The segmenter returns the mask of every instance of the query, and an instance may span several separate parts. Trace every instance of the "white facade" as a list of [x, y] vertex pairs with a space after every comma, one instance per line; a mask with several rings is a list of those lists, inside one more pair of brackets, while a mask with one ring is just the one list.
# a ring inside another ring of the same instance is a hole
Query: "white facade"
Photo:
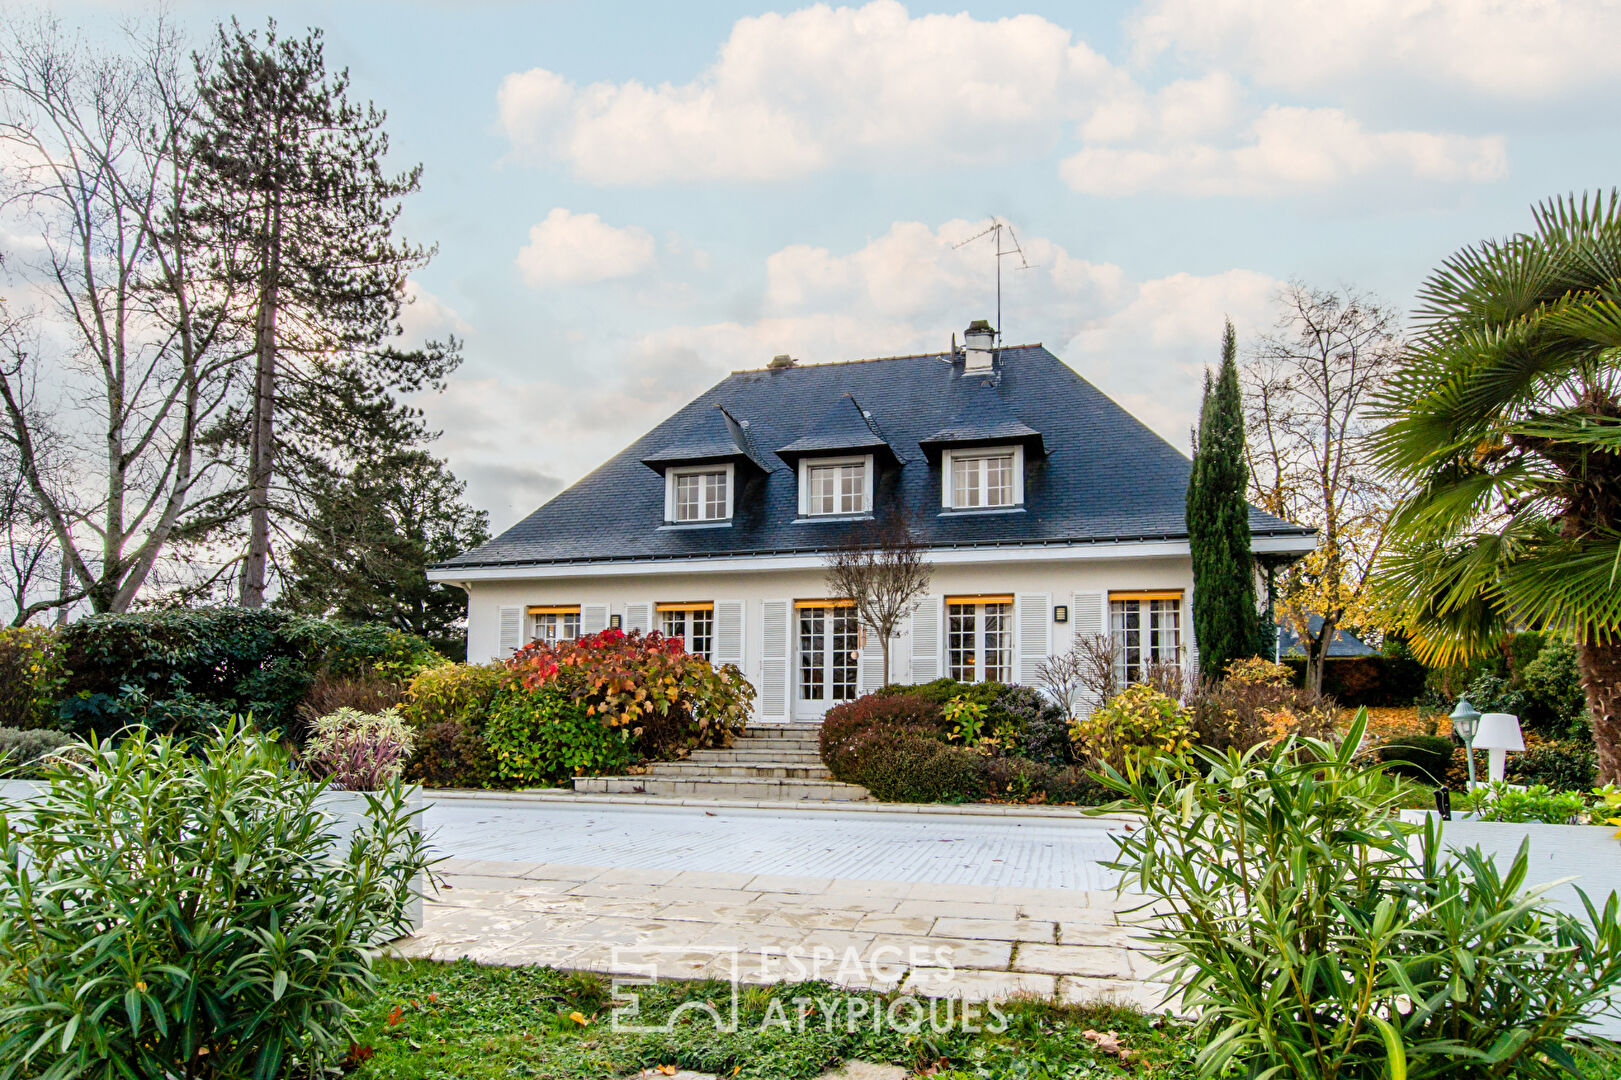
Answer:
[[[757, 721], [814, 720], [830, 705], [826, 690], [808, 697], [800, 681], [810, 679], [797, 612], [828, 596], [822, 559], [817, 556], [716, 558], [673, 562], [438, 569], [431, 576], [469, 591], [468, 660], [478, 663], [501, 658], [534, 636], [534, 609], [567, 610], [577, 606], [579, 631], [586, 634], [617, 624], [626, 629], [659, 629], [659, 607], [711, 605], [713, 620], [712, 660], [736, 664], [757, 689]], [[934, 570], [928, 594], [891, 646], [890, 682], [924, 683], [948, 674], [947, 602], [973, 598], [1009, 601], [1008, 681], [1034, 685], [1039, 662], [1068, 648], [1074, 636], [1108, 633], [1110, 600], [1145, 595], [1178, 597], [1181, 659], [1196, 668], [1197, 652], [1192, 630], [1192, 576], [1186, 541], [946, 550], [929, 554]], [[881, 652], [872, 636], [863, 633], [856, 665], [857, 693], [875, 690], [883, 681]], [[1270, 541], [1257, 537], [1256, 550], [1267, 550]], [[1295, 538], [1275, 544], [1301, 545]]]

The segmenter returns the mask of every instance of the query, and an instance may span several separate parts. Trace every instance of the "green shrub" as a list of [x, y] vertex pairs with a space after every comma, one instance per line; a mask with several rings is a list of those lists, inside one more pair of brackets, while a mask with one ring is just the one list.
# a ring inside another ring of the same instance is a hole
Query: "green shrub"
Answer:
[[1587, 811], [1587, 800], [1581, 792], [1553, 790], [1543, 785], [1534, 785], [1522, 790], [1505, 783], [1493, 783], [1478, 787], [1464, 796], [1462, 804], [1472, 810], [1479, 820], [1490, 822], [1564, 824], [1571, 823]]
[[983, 773], [987, 794], [1009, 801], [1059, 805], [1095, 805], [1113, 798], [1090, 770], [1076, 765], [1058, 766], [1019, 757], [991, 757], [983, 762]]
[[[988, 709], [987, 719], [993, 733], [1004, 740], [1004, 752], [1053, 766], [1063, 766], [1072, 763], [1069, 734], [1069, 719], [1065, 710], [1033, 687], [1011, 685], [1003, 688]], [[1010, 728], [1015, 732], [1010, 743], [1002, 733]]]
[[1147, 761], [1162, 754], [1178, 754], [1190, 748], [1192, 732], [1187, 711], [1175, 701], [1159, 691], [1145, 685], [1134, 685], [1127, 688], [1085, 717], [1076, 720], [1071, 729], [1072, 739], [1090, 761], [1123, 771], [1139, 769]]
[[475, 731], [483, 729], [491, 703], [498, 692], [512, 681], [511, 673], [501, 664], [449, 664], [423, 670], [411, 680], [402, 713], [407, 722], [420, 729], [446, 722], [462, 723]]
[[819, 734], [821, 757], [836, 780], [861, 784], [863, 736], [872, 730], [911, 734], [943, 742], [944, 735], [940, 704], [929, 695], [891, 692], [867, 695], [829, 708], [821, 726]]
[[1230, 748], [1242, 751], [1263, 743], [1293, 735], [1323, 738], [1334, 734], [1339, 712], [1331, 700], [1291, 683], [1288, 666], [1252, 657], [1230, 664], [1224, 680], [1204, 680], [1192, 693], [1189, 705], [1189, 721], [1195, 741], [1203, 747], [1220, 752]]
[[[0, 727], [0, 778], [35, 779], [43, 775], [47, 769], [51, 758], [58, 752], [79, 742], [74, 737], [63, 732], [47, 729], [23, 729]], [[79, 757], [76, 753], [69, 756]]]
[[950, 746], [934, 738], [911, 731], [870, 728], [856, 736], [852, 755], [859, 764], [852, 774], [873, 796], [881, 801], [927, 803], [972, 801], [984, 797], [983, 756], [965, 748]]
[[1440, 736], [1404, 735], [1393, 739], [1377, 748], [1379, 759], [1388, 764], [1390, 772], [1417, 781], [1434, 785], [1444, 785], [1454, 756], [1455, 742], [1450, 738]]
[[1384, 1077], [1497, 1076], [1544, 1080], [1580, 1075], [1590, 1048], [1579, 1029], [1621, 985], [1621, 898], [1582, 918], [1560, 913], [1521, 893], [1530, 867], [1526, 851], [1502, 868], [1475, 849], [1454, 860], [1443, 856], [1438, 821], [1416, 837], [1391, 815], [1397, 795], [1377, 764], [1366, 768], [1355, 757], [1367, 723], [1363, 713], [1341, 743], [1296, 739], [1244, 753], [1198, 753], [1198, 772], [1161, 759], [1136, 778], [1110, 771], [1106, 782], [1141, 819], [1138, 829], [1116, 836], [1124, 888], [1160, 899], [1163, 915], [1147, 929], [1185, 1011], [1198, 1017], [1198, 1075], [1368, 1080]]
[[54, 726], [56, 720], [55, 703], [60, 696], [65, 677], [59, 640], [52, 631], [33, 627], [0, 628], [0, 728], [28, 729]]
[[521, 787], [559, 781], [575, 776], [621, 772], [632, 762], [631, 731], [621, 726], [612, 726], [556, 687], [543, 686], [535, 691], [516, 687], [500, 692], [493, 702], [484, 733], [496, 762], [496, 773], [505, 781]]
[[314, 776], [325, 779], [336, 788], [347, 791], [377, 791], [398, 782], [412, 753], [415, 738], [395, 709], [369, 714], [345, 707], [316, 720], [301, 759], [303, 766]]
[[29, 801], [27, 813], [0, 813], [0, 997], [0, 1058], [11, 1076], [184, 1077], [196, 1080], [324, 1074], [336, 1067], [350, 1043], [350, 1006], [373, 991], [372, 943], [402, 932], [410, 883], [427, 865], [423, 841], [398, 787], [369, 798], [370, 814], [346, 853], [319, 805], [325, 786], [299, 773], [276, 744], [236, 728], [213, 734], [198, 747], [142, 732], [91, 748], [92, 768], [53, 770], [48, 791]]
[[350, 626], [267, 609], [216, 607], [92, 615], [59, 631], [69, 675], [59, 713], [69, 730], [107, 733], [132, 724], [182, 736], [201, 735], [230, 717], [252, 714], [256, 725], [269, 732], [300, 732], [299, 708], [318, 673], [341, 676], [371, 671], [388, 677], [432, 662], [425, 643], [405, 633], [383, 626]]
[[1555, 639], [1547, 641], [1522, 673], [1523, 701], [1520, 716], [1525, 727], [1554, 737], [1591, 739], [1586, 695], [1578, 669], [1574, 649], [1563, 641]]
[[1589, 790], [1597, 784], [1597, 754], [1590, 741], [1567, 740], [1530, 744], [1525, 752], [1511, 755], [1508, 759], [1506, 773], [1513, 782], [1527, 786], [1541, 784], [1557, 790]]
[[460, 720], [442, 720], [417, 729], [416, 750], [405, 772], [408, 780], [435, 788], [493, 788], [501, 785], [496, 761], [487, 741], [481, 733]]

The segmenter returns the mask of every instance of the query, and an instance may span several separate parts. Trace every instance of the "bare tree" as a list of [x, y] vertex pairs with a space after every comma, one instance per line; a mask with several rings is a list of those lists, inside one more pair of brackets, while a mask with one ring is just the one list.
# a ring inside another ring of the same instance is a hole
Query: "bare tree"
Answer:
[[1065, 652], [1042, 661], [1037, 670], [1037, 680], [1042, 689], [1065, 709], [1070, 718], [1074, 719], [1082, 706], [1096, 709], [1119, 691], [1116, 663], [1117, 651], [1113, 639], [1107, 634], [1077, 635]]
[[44, 323], [34, 346], [9, 349], [0, 370], [0, 434], [46, 530], [67, 567], [54, 607], [87, 597], [96, 611], [123, 611], [133, 602], [178, 530], [206, 531], [212, 513], [225, 516], [213, 479], [223, 465], [200, 445], [206, 426], [232, 393], [233, 354], [220, 286], [200, 272], [184, 213], [194, 182], [192, 131], [196, 103], [194, 66], [178, 33], [163, 19], [127, 31], [127, 53], [99, 52], [68, 36], [53, 18], [43, 16], [0, 24], [0, 146], [4, 151], [4, 209], [23, 216], [35, 231], [38, 259], [21, 269]]
[[916, 537], [904, 515], [897, 513], [885, 525], [864, 535], [854, 530], [847, 541], [826, 556], [826, 585], [832, 598], [852, 604], [862, 624], [879, 636], [882, 653], [884, 684], [890, 681], [890, 648], [903, 620], [915, 610], [931, 579], [933, 568], [924, 557], [924, 547]]
[[1369, 413], [1372, 401], [1400, 361], [1400, 315], [1374, 296], [1346, 287], [1329, 291], [1293, 281], [1279, 293], [1280, 314], [1274, 332], [1257, 339], [1243, 372], [1252, 498], [1263, 509], [1283, 519], [1318, 528], [1318, 548], [1285, 571], [1279, 586], [1279, 611], [1306, 650], [1308, 688], [1320, 694], [1326, 650], [1341, 626], [1370, 626], [1376, 617], [1364, 601], [1363, 584], [1383, 545], [1393, 495], [1374, 462], [1369, 436], [1375, 425]]

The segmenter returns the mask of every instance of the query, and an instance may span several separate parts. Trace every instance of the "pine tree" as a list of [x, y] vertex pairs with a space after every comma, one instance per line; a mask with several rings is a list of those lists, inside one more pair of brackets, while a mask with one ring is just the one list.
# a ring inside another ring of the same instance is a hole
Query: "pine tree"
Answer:
[[[291, 531], [314, 511], [310, 501], [330, 461], [357, 458], [345, 435], [375, 418], [347, 414], [345, 409], [389, 409], [391, 392], [439, 382], [459, 361], [455, 343], [409, 352], [392, 348], [408, 274], [425, 263], [431, 252], [393, 237], [401, 199], [419, 188], [420, 166], [394, 176], [382, 169], [388, 146], [382, 111], [348, 101], [348, 72], [328, 73], [318, 29], [299, 40], [282, 40], [272, 20], [262, 37], [234, 22], [219, 29], [219, 52], [204, 75], [198, 153], [204, 183], [192, 226], [209, 239], [221, 277], [237, 284], [248, 297], [239, 317], [251, 345], [251, 403], [219, 431], [246, 456], [244, 491], [248, 542], [240, 578], [240, 603], [258, 607], [264, 602], [273, 530]], [[300, 464], [318, 463], [300, 476]]]
[[1248, 482], [1243, 415], [1236, 360], [1236, 337], [1230, 320], [1224, 330], [1221, 367], [1213, 380], [1207, 370], [1186, 508], [1194, 582], [1193, 622], [1203, 669], [1219, 679], [1231, 661], [1255, 654], [1261, 636], [1257, 611], [1246, 492]]
[[302, 538], [291, 547], [288, 576], [278, 604], [304, 613], [356, 622], [381, 622], [425, 637], [447, 655], [465, 654], [466, 594], [454, 587], [427, 582], [427, 567], [483, 543], [489, 536], [487, 515], [464, 503], [465, 484], [450, 473], [443, 461], [417, 447], [380, 454], [361, 463], [347, 476], [332, 476], [313, 493], [315, 512]]

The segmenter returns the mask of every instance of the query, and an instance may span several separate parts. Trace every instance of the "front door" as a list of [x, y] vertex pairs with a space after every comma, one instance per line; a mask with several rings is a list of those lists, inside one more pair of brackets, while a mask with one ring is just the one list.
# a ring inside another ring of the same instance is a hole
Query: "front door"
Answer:
[[832, 705], [857, 698], [860, 643], [858, 621], [851, 606], [806, 606], [797, 608], [798, 638], [795, 719], [819, 720]]

